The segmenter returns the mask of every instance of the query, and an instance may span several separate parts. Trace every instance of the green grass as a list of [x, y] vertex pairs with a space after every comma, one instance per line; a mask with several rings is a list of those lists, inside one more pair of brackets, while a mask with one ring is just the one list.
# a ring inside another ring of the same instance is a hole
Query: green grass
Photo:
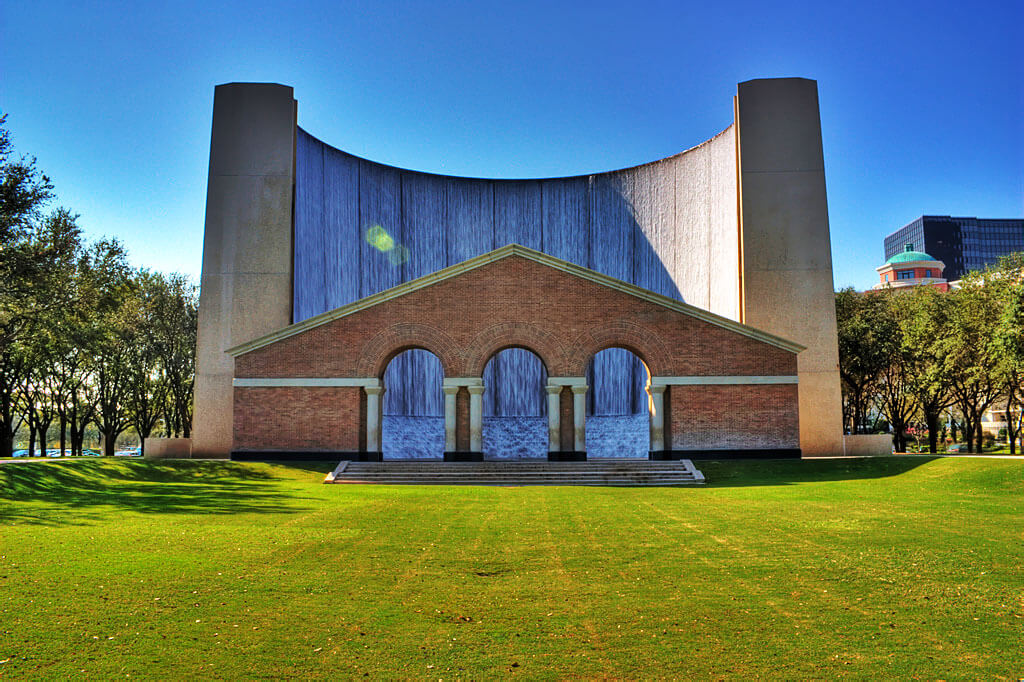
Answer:
[[319, 482], [330, 465], [292, 466], [215, 462], [87, 461], [0, 465], [0, 677], [140, 677], [165, 679], [258, 677], [486, 679], [513, 674], [533, 678], [704, 678], [891, 677], [1016, 679], [1024, 675], [1024, 497], [1024, 463], [1009, 460], [884, 458], [859, 460], [700, 463], [711, 483], [706, 488], [648, 489], [324, 486]]

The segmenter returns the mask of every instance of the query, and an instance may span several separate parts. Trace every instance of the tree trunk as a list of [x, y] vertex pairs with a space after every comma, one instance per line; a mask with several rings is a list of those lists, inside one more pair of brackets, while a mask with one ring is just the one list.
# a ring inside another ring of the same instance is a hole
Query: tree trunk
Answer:
[[30, 424], [29, 427], [29, 437], [28, 456], [30, 457], [34, 456], [35, 452], [36, 430], [34, 426]]
[[977, 422], [976, 433], [977, 453], [982, 455], [983, 449], [983, 432], [980, 417]]
[[968, 453], [974, 453], [974, 441], [973, 437], [974, 431], [974, 426], [972, 420], [964, 413], [962, 431], [967, 448]]
[[928, 431], [929, 451], [932, 455], [937, 453], [938, 427], [940, 413], [936, 411], [926, 410], [925, 415], [926, 423]]
[[60, 451], [62, 457], [66, 455], [66, 448], [67, 422], [65, 414], [61, 413], [59, 416], [59, 429]]

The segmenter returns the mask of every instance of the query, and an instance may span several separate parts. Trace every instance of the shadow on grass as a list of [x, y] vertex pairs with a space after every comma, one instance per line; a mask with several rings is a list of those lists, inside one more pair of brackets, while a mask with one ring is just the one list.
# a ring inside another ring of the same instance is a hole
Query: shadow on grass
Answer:
[[270, 472], [230, 462], [190, 461], [165, 462], [155, 461], [97, 461], [43, 463], [0, 467], [0, 523], [29, 523], [45, 525], [75, 525], [87, 523], [108, 515], [111, 509], [143, 513], [170, 514], [297, 513], [305, 510], [295, 504], [296, 496], [274, 485], [275, 478]]
[[708, 487], [726, 487], [787, 485], [811, 482], [840, 481], [883, 478], [901, 475], [938, 458], [917, 456], [912, 458], [889, 457], [818, 459], [755, 460], [693, 460], [695, 465], [706, 477]]

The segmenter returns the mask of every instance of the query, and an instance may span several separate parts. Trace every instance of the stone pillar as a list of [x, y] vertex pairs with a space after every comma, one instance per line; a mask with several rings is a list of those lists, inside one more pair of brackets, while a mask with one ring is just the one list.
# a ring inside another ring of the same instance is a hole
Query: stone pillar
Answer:
[[739, 84], [736, 102], [737, 145], [739, 173], [741, 256], [741, 322], [807, 346], [798, 356], [800, 445], [804, 456], [842, 455], [842, 416], [834, 290], [817, 83], [803, 78], [755, 79]]
[[560, 396], [563, 386], [549, 384], [546, 386], [547, 396], [549, 443], [548, 452], [556, 452], [561, 449], [560, 436]]
[[572, 385], [573, 401], [574, 427], [574, 451], [583, 453], [586, 449], [586, 434], [585, 430], [586, 408], [586, 392], [588, 388], [586, 385]]
[[294, 172], [296, 105], [291, 87], [265, 83], [232, 83], [215, 87], [198, 321], [192, 451], [193, 458], [228, 458], [233, 444], [233, 359], [224, 352], [230, 347], [252, 340], [292, 323], [292, 200]]
[[666, 450], [665, 433], [664, 395], [667, 387], [663, 385], [652, 385], [648, 387], [647, 391], [651, 399], [650, 410], [650, 450], [657, 452]]
[[470, 394], [470, 451], [475, 453], [482, 452], [483, 409], [482, 400], [482, 395], [485, 389], [483, 385], [467, 386]]
[[381, 428], [382, 408], [384, 388], [379, 386], [364, 386], [367, 397], [367, 423], [366, 448], [368, 453], [378, 453], [382, 451], [382, 433]]
[[460, 389], [460, 386], [443, 386], [444, 400], [445, 434], [445, 452], [453, 452], [457, 450], [456, 437], [456, 403], [457, 395]]

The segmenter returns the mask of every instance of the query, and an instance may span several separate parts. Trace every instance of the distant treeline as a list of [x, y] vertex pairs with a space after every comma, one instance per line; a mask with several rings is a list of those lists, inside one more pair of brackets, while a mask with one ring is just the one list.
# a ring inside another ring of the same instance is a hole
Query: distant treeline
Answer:
[[971, 452], [982, 449], [981, 415], [990, 408], [1007, 411], [1007, 434], [1012, 454], [1021, 433], [1022, 405], [1024, 401], [1024, 254], [1018, 253], [1002, 258], [995, 267], [965, 276], [960, 287], [945, 293], [931, 286], [879, 290], [859, 293], [847, 288], [836, 293], [845, 430], [850, 433], [870, 433], [891, 428], [897, 451], [906, 451], [908, 434], [927, 432], [929, 450], [936, 453], [938, 440], [949, 420], [952, 441], [960, 434]]
[[[129, 267], [123, 245], [114, 239], [85, 242], [74, 213], [65, 208], [48, 209], [55, 196], [50, 179], [36, 168], [36, 159], [14, 154], [4, 116], [0, 120], [0, 376], [0, 457], [11, 456], [16, 433], [28, 431], [29, 448], [35, 452], [57, 447], [66, 454], [81, 454], [86, 431], [93, 424], [103, 438], [105, 454], [112, 455], [118, 435], [133, 429], [141, 440], [152, 435], [190, 436], [197, 313], [197, 289], [185, 275], [167, 275]], [[47, 442], [48, 434], [55, 434], [55, 442]]]

